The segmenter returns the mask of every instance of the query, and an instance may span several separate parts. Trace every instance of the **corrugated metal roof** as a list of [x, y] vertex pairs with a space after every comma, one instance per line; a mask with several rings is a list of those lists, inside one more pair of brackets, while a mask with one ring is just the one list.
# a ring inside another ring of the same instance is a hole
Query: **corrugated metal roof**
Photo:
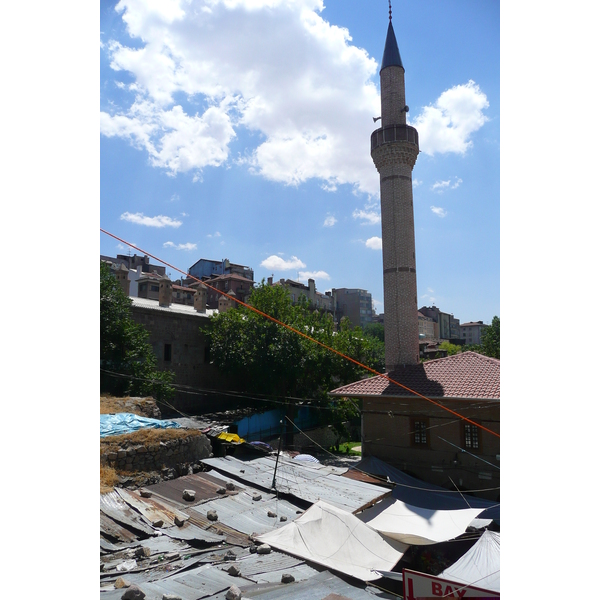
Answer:
[[175, 525], [174, 518], [186, 519], [187, 515], [179, 510], [170, 506], [156, 498], [142, 498], [138, 492], [134, 492], [121, 488], [117, 488], [116, 491], [124, 501], [141, 514], [147, 520], [150, 525], [158, 521], [164, 522], [160, 527], [171, 527]]
[[381, 591], [374, 587], [351, 583], [347, 580], [341, 578], [326, 570], [304, 581], [298, 581], [288, 584], [265, 584], [254, 586], [247, 586], [239, 585], [244, 598], [257, 598], [263, 600], [372, 600], [376, 598], [389, 599], [397, 599], [397, 596]]
[[293, 575], [296, 581], [300, 581], [308, 579], [316, 575], [320, 571], [308, 565], [302, 560], [292, 556], [274, 550], [268, 554], [250, 554], [248, 550], [245, 550], [245, 554], [239, 557], [234, 564], [239, 568], [242, 576], [251, 580], [257, 583], [280, 583], [282, 574], [287, 573]]
[[219, 568], [211, 565], [203, 565], [198, 567], [155, 582], [150, 582], [139, 586], [146, 594], [147, 600], [162, 599], [163, 594], [175, 594], [187, 599], [199, 600], [227, 590], [233, 585], [241, 585], [240, 577], [233, 577]]
[[[276, 484], [278, 492], [289, 494], [311, 503], [323, 500], [337, 507], [353, 512], [381, 497], [390, 493], [388, 488], [345, 478], [340, 475], [348, 470], [319, 464], [296, 462], [280, 455], [276, 476]], [[247, 461], [243, 461], [230, 456], [225, 457], [204, 459], [201, 461], [210, 466], [256, 486], [267, 490], [271, 489], [276, 457], [262, 457]]]
[[[217, 494], [217, 490], [225, 486], [227, 481], [232, 481], [236, 487], [233, 491], [227, 491], [225, 495], [230, 495], [239, 492], [243, 487], [238, 482], [220, 475], [200, 472], [192, 475], [183, 476], [172, 480], [162, 481], [156, 484], [144, 487], [145, 489], [169, 501], [175, 506], [181, 508], [186, 508], [206, 500], [222, 497], [222, 494]], [[195, 491], [196, 497], [194, 503], [182, 499], [183, 491], [187, 489]]]
[[[303, 512], [300, 507], [284, 500], [278, 499], [275, 495], [262, 493], [262, 500], [254, 501], [251, 493], [244, 492], [236, 495], [205, 503], [191, 508], [189, 512], [194, 511], [206, 516], [207, 511], [213, 510], [217, 512], [219, 521], [236, 530], [249, 535], [267, 533], [295, 519], [298, 515], [298, 511]], [[287, 517], [285, 522], [279, 521], [282, 516]], [[269, 511], [277, 515], [274, 517], [268, 516]]]
[[115, 489], [115, 491], [100, 495], [100, 511], [115, 521], [125, 526], [147, 535], [154, 535], [154, 531], [152, 527], [148, 526], [140, 514], [129, 507]]

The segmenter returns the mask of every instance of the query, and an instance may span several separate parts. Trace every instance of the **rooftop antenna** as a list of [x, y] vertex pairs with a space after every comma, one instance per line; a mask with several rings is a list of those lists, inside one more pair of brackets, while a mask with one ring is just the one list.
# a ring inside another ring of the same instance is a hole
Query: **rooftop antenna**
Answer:
[[388, 0], [389, 6], [389, 17], [390, 23], [392, 20], [392, 13], [391, 0]]

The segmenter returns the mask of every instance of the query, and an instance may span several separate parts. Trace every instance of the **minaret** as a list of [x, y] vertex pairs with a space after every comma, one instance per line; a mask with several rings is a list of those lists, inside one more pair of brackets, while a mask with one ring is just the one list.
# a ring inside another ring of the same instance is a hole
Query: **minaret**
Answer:
[[417, 129], [406, 124], [406, 112], [404, 70], [392, 24], [391, 3], [389, 23], [380, 73], [381, 101], [381, 127], [371, 134], [371, 155], [380, 176], [384, 301], [384, 318], [386, 370], [390, 372], [401, 366], [419, 364], [417, 291], [412, 183], [412, 171], [419, 152]]

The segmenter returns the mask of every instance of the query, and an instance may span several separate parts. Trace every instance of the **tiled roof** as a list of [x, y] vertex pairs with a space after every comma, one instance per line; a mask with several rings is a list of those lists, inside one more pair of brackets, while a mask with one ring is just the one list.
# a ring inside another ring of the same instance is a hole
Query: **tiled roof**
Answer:
[[[470, 398], [500, 400], [500, 361], [471, 351], [467, 351], [459, 354], [414, 365], [409, 365], [387, 375], [391, 379], [428, 398]], [[340, 387], [329, 393], [334, 396], [344, 396], [417, 397], [404, 388], [394, 384], [384, 377], [375, 376]]]

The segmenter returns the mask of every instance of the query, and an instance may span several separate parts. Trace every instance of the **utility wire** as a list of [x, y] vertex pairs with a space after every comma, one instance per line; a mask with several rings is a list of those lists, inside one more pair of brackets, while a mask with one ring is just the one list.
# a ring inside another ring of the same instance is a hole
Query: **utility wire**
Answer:
[[377, 376], [379, 376], [417, 396], [453, 414], [463, 420], [485, 431], [498, 438], [501, 438], [498, 433], [482, 425], [435, 401], [375, 370], [311, 337], [304, 333], [254, 307], [218, 289], [161, 259], [121, 238], [101, 228], [100, 231], [152, 258], [181, 273], [201, 283], [210, 289], [222, 295], [226, 295], [237, 303], [308, 340], [332, 352], [366, 370]]

